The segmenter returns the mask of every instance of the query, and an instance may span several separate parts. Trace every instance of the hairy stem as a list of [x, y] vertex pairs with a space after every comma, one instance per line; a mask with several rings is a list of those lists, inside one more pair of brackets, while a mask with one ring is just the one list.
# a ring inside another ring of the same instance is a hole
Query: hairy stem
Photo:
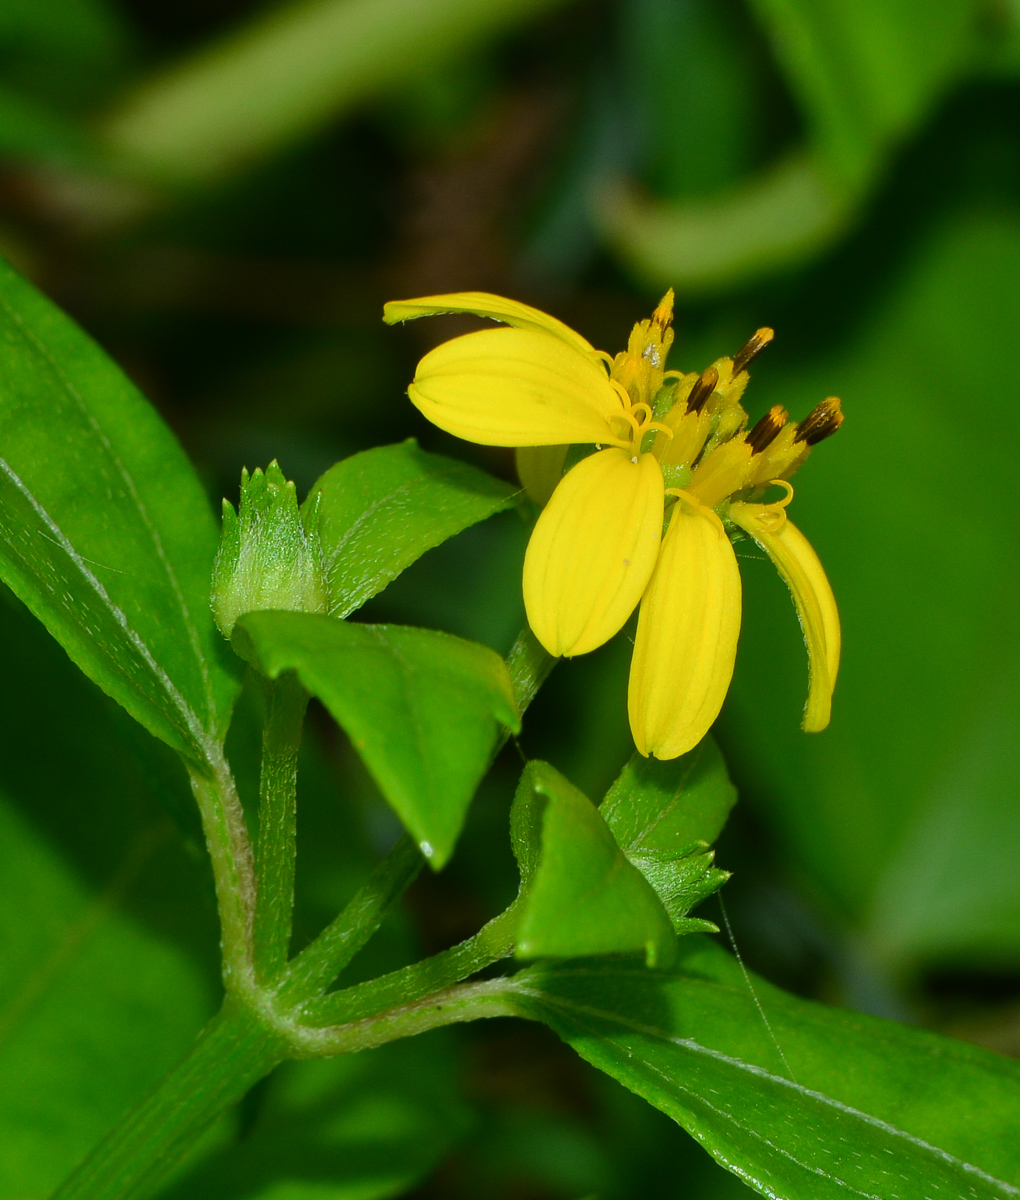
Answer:
[[248, 990], [254, 983], [253, 935], [256, 889], [253, 855], [243, 810], [230, 769], [224, 758], [220, 756], [211, 765], [210, 775], [190, 770], [192, 787], [199, 809], [213, 872], [221, 927], [223, 981], [227, 992]]
[[52, 1200], [140, 1200], [153, 1194], [214, 1119], [287, 1056], [285, 1042], [249, 1013], [229, 1000], [218, 1016], [206, 1027], [186, 1059], [144, 1098], [54, 1193]]
[[285, 1003], [299, 1002], [321, 993], [374, 934], [386, 913], [418, 875], [424, 863], [424, 858], [412, 838], [404, 833], [370, 878], [320, 936], [292, 961], [286, 980], [279, 991], [280, 1002]]
[[308, 696], [294, 674], [286, 674], [265, 684], [265, 721], [263, 729], [258, 842], [256, 852], [257, 894], [254, 921], [254, 963], [257, 977], [262, 983], [271, 981], [283, 971], [287, 961], [292, 929], [296, 859], [296, 796], [298, 756]]
[[433, 993], [417, 1001], [377, 1013], [365, 1019], [326, 1028], [302, 1028], [300, 1036], [304, 1057], [332, 1056], [364, 1050], [446, 1025], [497, 1016], [528, 1016], [515, 998], [515, 986], [512, 979], [500, 978], [479, 983], [465, 984]]
[[412, 1003], [454, 984], [511, 954], [514, 947], [519, 914], [515, 904], [483, 927], [476, 935], [441, 953], [373, 980], [328, 995], [302, 1007], [302, 1021], [310, 1025], [331, 1025], [360, 1021], [382, 1010]]

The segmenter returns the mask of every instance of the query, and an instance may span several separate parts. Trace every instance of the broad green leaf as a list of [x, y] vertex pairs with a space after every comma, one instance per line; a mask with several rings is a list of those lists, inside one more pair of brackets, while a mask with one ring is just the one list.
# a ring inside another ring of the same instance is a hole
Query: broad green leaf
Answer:
[[756, 979], [754, 985], [768, 1028], [738, 964], [713, 943], [693, 938], [681, 942], [681, 964], [674, 974], [651, 973], [608, 962], [532, 968], [517, 977], [523, 992], [522, 1010], [548, 1023], [586, 1059], [680, 1122], [722, 1163], [759, 1191], [775, 1200], [962, 1200], [1001, 1200], [1018, 1195], [1020, 1172], [1020, 1065], [969, 1045], [890, 1022], [800, 1001]]
[[377, 1200], [405, 1193], [438, 1164], [468, 1128], [471, 1116], [456, 1090], [455, 1061], [447, 1037], [430, 1035], [335, 1059], [285, 1064], [269, 1081], [255, 1124], [234, 1146], [226, 1147], [193, 1170], [167, 1194], [167, 1200], [352, 1200]]
[[464, 529], [512, 505], [519, 491], [464, 463], [422, 451], [412, 438], [402, 443], [380, 447], [351, 456], [332, 467], [314, 484], [310, 494], [321, 492], [321, 538], [325, 555], [332, 616], [345, 617], [379, 592], [425, 552]]
[[645, 875], [664, 904], [678, 932], [695, 927], [704, 929], [706, 923], [687, 920], [686, 913], [723, 884], [729, 875], [712, 866], [714, 855], [707, 847], [717, 838], [737, 797], [718, 748], [709, 735], [690, 753], [666, 762], [634, 754], [605, 797], [599, 810], [627, 858]]
[[4, 264], [0, 268], [0, 576], [44, 624], [82, 670], [156, 736], [195, 761], [208, 757], [226, 723], [236, 684], [225, 659], [226, 648], [213, 625], [207, 596], [216, 540], [215, 525], [195, 473], [157, 414], [113, 363], [71, 321]]
[[0, 1196], [43, 1200], [86, 1152], [184, 1053], [215, 1005], [220, 990], [215, 909], [205, 858], [185, 856], [154, 794], [153, 777], [162, 767], [170, 772], [154, 786], [171, 790], [177, 802], [194, 805], [177, 756], [149, 737], [79, 673], [45, 631], [5, 590], [0, 609], [0, 664], [6, 684], [0, 691], [0, 1136]]
[[534, 760], [524, 771], [515, 799], [511, 826], [521, 867], [524, 908], [518, 932], [516, 952], [519, 957], [571, 957], [619, 953], [643, 953], [649, 966], [669, 965], [675, 953], [675, 937], [666, 912], [649, 883], [625, 857], [595, 805], [549, 765]]
[[306, 689], [320, 699], [347, 733], [387, 799], [436, 870], [445, 863], [454, 846], [474, 791], [487, 769], [501, 726], [519, 730], [520, 723], [505, 662], [490, 649], [443, 633], [398, 626], [361, 625], [316, 614], [265, 612], [248, 614], [239, 620], [233, 640], [246, 656], [256, 658], [263, 672], [274, 678], [286, 671], [295, 671]]

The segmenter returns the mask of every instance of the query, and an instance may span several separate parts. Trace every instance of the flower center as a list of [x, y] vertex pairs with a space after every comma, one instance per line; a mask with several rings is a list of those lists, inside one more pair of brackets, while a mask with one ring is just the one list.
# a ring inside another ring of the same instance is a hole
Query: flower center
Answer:
[[[843, 420], [839, 399], [830, 396], [798, 424], [790, 423], [786, 410], [777, 404], [749, 430], [741, 399], [748, 380], [748, 367], [775, 336], [769, 327], [759, 328], [733, 358], [721, 358], [700, 374], [664, 369], [672, 341], [673, 291], [669, 290], [649, 319], [634, 325], [626, 349], [610, 362], [610, 382], [621, 399], [621, 410], [612, 417], [620, 433], [620, 445], [637, 462], [642, 453], [653, 453], [660, 462], [668, 495], [680, 491], [708, 509], [718, 509], [733, 498], [755, 505], [776, 528], [781, 527], [793, 491], [787, 480], [809, 455], [812, 446], [837, 430]], [[787, 490], [784, 500], [764, 505], [764, 489], [775, 484]]]

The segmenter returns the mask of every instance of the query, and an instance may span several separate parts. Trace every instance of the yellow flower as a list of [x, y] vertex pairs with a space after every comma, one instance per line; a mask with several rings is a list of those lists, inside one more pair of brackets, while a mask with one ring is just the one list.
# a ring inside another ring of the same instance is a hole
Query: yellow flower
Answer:
[[[636, 746], [642, 754], [669, 760], [698, 744], [718, 715], [732, 676], [741, 616], [741, 583], [731, 539], [749, 535], [768, 554], [792, 592], [809, 656], [809, 692], [802, 727], [809, 732], [826, 728], [840, 657], [840, 625], [835, 601], [820, 561], [785, 512], [794, 492], [788, 479], [818, 443], [843, 423], [839, 399], [829, 397], [798, 425], [777, 405], [750, 430], [740, 401], [752, 359], [772, 340], [772, 330], [760, 329], [734, 358], [722, 358], [700, 374], [664, 370], [671, 343], [673, 295], [669, 292], [649, 319], [635, 325], [626, 350], [613, 358], [552, 317], [524, 304], [485, 293], [457, 293], [388, 303], [383, 314], [388, 324], [440, 313], [469, 313], [503, 323], [444, 343], [423, 357], [407, 394], [430, 422], [459, 437], [481, 444], [518, 447], [518, 469], [528, 493], [544, 505], [526, 552], [523, 582], [525, 606], [533, 632], [551, 654], [564, 657], [592, 651], [617, 633], [641, 603], [629, 683], [629, 717]], [[571, 444], [594, 450], [565, 470]]]

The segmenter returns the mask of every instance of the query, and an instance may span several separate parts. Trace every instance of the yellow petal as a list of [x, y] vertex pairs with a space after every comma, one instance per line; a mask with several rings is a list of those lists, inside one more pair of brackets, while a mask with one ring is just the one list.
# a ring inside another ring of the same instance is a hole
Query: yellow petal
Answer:
[[841, 629], [835, 598], [820, 561], [807, 539], [788, 519], [775, 530], [764, 506], [735, 503], [730, 506], [730, 515], [734, 522], [750, 534], [769, 556], [789, 588], [795, 604], [808, 653], [809, 665], [809, 692], [802, 722], [804, 731], [818, 732], [829, 724], [832, 694], [838, 672], [841, 648]]
[[579, 334], [555, 318], [535, 308], [507, 298], [484, 292], [463, 292], [387, 302], [384, 307], [384, 322], [392, 324], [425, 316], [458, 313], [472, 314], [501, 322], [518, 328], [542, 331], [553, 335], [586, 354], [594, 353], [593, 347]]
[[516, 466], [518, 477], [527, 495], [538, 504], [544, 507], [551, 497], [563, 474], [563, 469], [568, 447], [564, 445], [534, 446], [517, 447], [515, 454]]
[[535, 526], [525, 557], [523, 587], [528, 619], [537, 638], [553, 656], [585, 654], [603, 644], [621, 628], [635, 608], [651, 576], [659, 547], [663, 517], [664, 491], [660, 467], [652, 454], [641, 455], [636, 463], [624, 450], [609, 448], [583, 459], [563, 478]]
[[623, 411], [623, 403], [600, 364], [548, 333], [509, 328], [494, 328], [471, 333], [439, 345], [422, 359], [407, 395], [431, 422], [454, 435], [480, 444], [508, 446], [583, 443], [624, 443], [622, 420], [610, 425], [610, 417]]
[[733, 673], [741, 616], [741, 581], [733, 549], [717, 514], [685, 497], [679, 498], [663, 541], [657, 566], [642, 601], [630, 673], [628, 707], [634, 743], [641, 754], [669, 760], [687, 752], [705, 736], [722, 706]]

